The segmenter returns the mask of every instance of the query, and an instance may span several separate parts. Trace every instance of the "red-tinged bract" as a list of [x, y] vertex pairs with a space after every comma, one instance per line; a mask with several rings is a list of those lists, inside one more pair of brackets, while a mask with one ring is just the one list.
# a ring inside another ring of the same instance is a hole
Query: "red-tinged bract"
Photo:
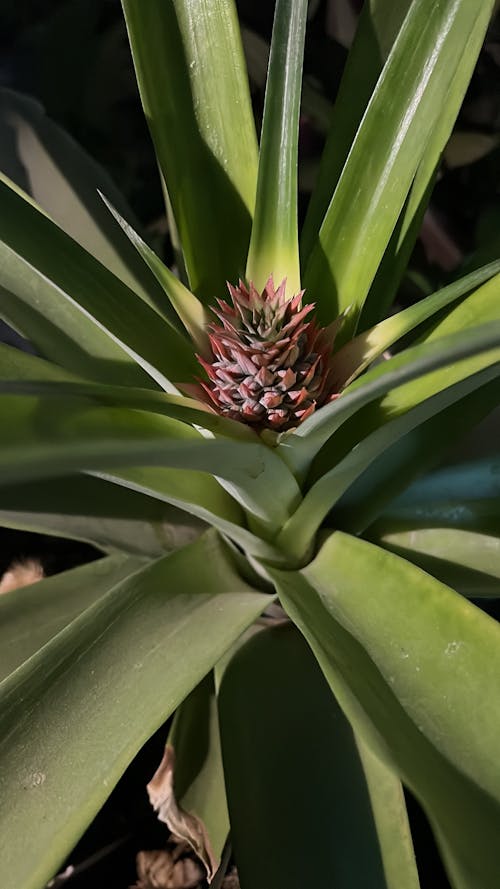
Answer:
[[258, 431], [270, 429], [282, 432], [296, 427], [320, 406], [336, 397], [329, 390], [330, 360], [333, 344], [333, 331], [318, 327], [311, 315], [315, 305], [302, 305], [303, 291], [288, 300], [285, 294], [285, 279], [276, 290], [271, 276], [261, 294], [251, 282], [247, 288], [240, 280], [238, 288], [228, 284], [232, 305], [220, 299], [213, 310], [220, 323], [211, 323], [208, 333], [214, 360], [199, 359], [209, 379], [201, 382], [204, 400], [219, 413], [252, 426]]

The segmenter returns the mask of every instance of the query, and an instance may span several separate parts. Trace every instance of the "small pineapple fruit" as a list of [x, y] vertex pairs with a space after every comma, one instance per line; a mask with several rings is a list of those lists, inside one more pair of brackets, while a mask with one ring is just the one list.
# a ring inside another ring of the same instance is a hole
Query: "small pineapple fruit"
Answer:
[[217, 299], [218, 308], [213, 310], [219, 321], [210, 325], [208, 331], [214, 361], [198, 358], [208, 376], [208, 382], [201, 382], [205, 401], [218, 413], [251, 425], [258, 431], [270, 429], [282, 432], [295, 427], [314, 412], [316, 408], [334, 398], [329, 389], [330, 363], [334, 335], [330, 329], [319, 328], [310, 317], [314, 304], [302, 306], [303, 291], [288, 299], [285, 295], [286, 279], [275, 289], [271, 276], [261, 294], [250, 281], [248, 288], [240, 281], [238, 287], [228, 286], [232, 304]]

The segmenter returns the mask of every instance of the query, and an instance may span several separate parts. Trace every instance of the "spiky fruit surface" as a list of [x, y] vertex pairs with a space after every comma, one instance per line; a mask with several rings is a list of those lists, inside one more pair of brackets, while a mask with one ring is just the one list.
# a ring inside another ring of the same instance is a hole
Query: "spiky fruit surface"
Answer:
[[218, 308], [213, 310], [219, 321], [210, 325], [209, 336], [213, 357], [212, 362], [199, 358], [210, 380], [202, 383], [205, 399], [217, 412], [251, 425], [258, 430], [269, 429], [284, 431], [295, 427], [314, 412], [316, 408], [332, 398], [328, 385], [333, 336], [325, 329], [319, 328], [310, 316], [314, 305], [301, 305], [303, 291], [287, 300], [284, 280], [276, 290], [271, 277], [261, 294], [250, 282], [248, 289], [240, 280], [238, 288], [228, 284], [232, 305], [217, 299]]

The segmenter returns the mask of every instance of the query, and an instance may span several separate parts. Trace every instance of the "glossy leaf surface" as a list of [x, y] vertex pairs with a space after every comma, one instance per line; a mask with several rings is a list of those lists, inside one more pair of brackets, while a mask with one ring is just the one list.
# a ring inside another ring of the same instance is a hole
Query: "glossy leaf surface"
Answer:
[[151, 131], [160, 167], [171, 202], [192, 290], [205, 301], [224, 294], [226, 279], [234, 283], [244, 270], [255, 196], [257, 168], [257, 148], [247, 80], [235, 8], [232, 0], [176, 0], [166, 3], [161, 0], [122, 0], [143, 108]]
[[259, 290], [263, 289], [269, 277], [273, 275], [276, 287], [286, 277], [289, 297], [300, 290], [300, 275], [298, 245], [297, 189], [298, 135], [305, 31], [308, 5], [306, 0], [276, 0], [260, 146], [256, 203], [246, 271], [247, 279], [252, 281]]
[[472, 31], [476, 36], [470, 47], [471, 58], [475, 59], [481, 44], [480, 34], [484, 35], [493, 5], [489, 0], [479, 7], [468, 0], [451, 0], [438, 4], [431, 0], [417, 0], [411, 6], [368, 105], [321, 228], [318, 243], [311, 254], [306, 270], [305, 285], [317, 301], [320, 320], [327, 322], [346, 309], [350, 310], [350, 321], [341, 335], [346, 338], [355, 330], [359, 314], [405, 200], [428, 139], [448, 99], [448, 93], [464, 53], [469, 53], [469, 39]]
[[411, 4], [411, 0], [401, 0], [396, 5], [390, 0], [368, 0], [363, 5], [353, 42], [350, 49], [334, 107], [330, 119], [328, 137], [321, 159], [317, 182], [312, 194], [301, 235], [301, 259], [306, 263], [315, 244], [323, 220], [363, 116], [384, 64]]
[[[182, 375], [194, 373], [197, 365], [188, 342], [164, 319], [59, 228], [6, 185], [0, 181], [0, 248], [3, 259], [0, 283], [17, 298], [17, 302], [36, 309], [42, 296], [52, 315], [52, 322], [65, 333], [65, 321], [68, 305], [70, 321], [79, 326], [82, 345], [88, 335], [91, 350], [95, 330], [106, 333], [109, 344], [109, 359], [116, 358], [116, 343], [125, 361], [128, 354], [163, 388], [168, 388], [165, 376], [175, 381]], [[10, 320], [8, 299], [1, 312]], [[45, 350], [48, 357], [56, 357], [49, 351]]]

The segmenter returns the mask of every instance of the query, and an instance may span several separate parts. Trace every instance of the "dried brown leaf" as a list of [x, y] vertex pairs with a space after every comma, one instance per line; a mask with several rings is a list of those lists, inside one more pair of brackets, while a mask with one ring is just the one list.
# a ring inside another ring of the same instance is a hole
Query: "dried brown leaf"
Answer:
[[143, 851], [138, 853], [136, 860], [138, 879], [135, 889], [197, 889], [204, 876], [203, 866], [191, 857], [185, 857], [186, 844], [182, 843], [176, 847], [163, 850]]
[[43, 579], [44, 573], [42, 565], [36, 559], [29, 559], [21, 562], [14, 562], [0, 579], [0, 594], [7, 593], [13, 590], [26, 586]]
[[205, 867], [208, 881], [212, 880], [217, 868], [217, 861], [214, 855], [207, 832], [202, 821], [194, 815], [184, 810], [178, 803], [175, 796], [174, 786], [175, 753], [172, 745], [167, 745], [161, 762], [155, 774], [147, 786], [150, 802], [157, 813], [159, 820], [166, 824], [172, 833], [187, 843]]
[[231, 872], [226, 876], [222, 884], [222, 889], [240, 889], [240, 884], [236, 868], [232, 868]]

